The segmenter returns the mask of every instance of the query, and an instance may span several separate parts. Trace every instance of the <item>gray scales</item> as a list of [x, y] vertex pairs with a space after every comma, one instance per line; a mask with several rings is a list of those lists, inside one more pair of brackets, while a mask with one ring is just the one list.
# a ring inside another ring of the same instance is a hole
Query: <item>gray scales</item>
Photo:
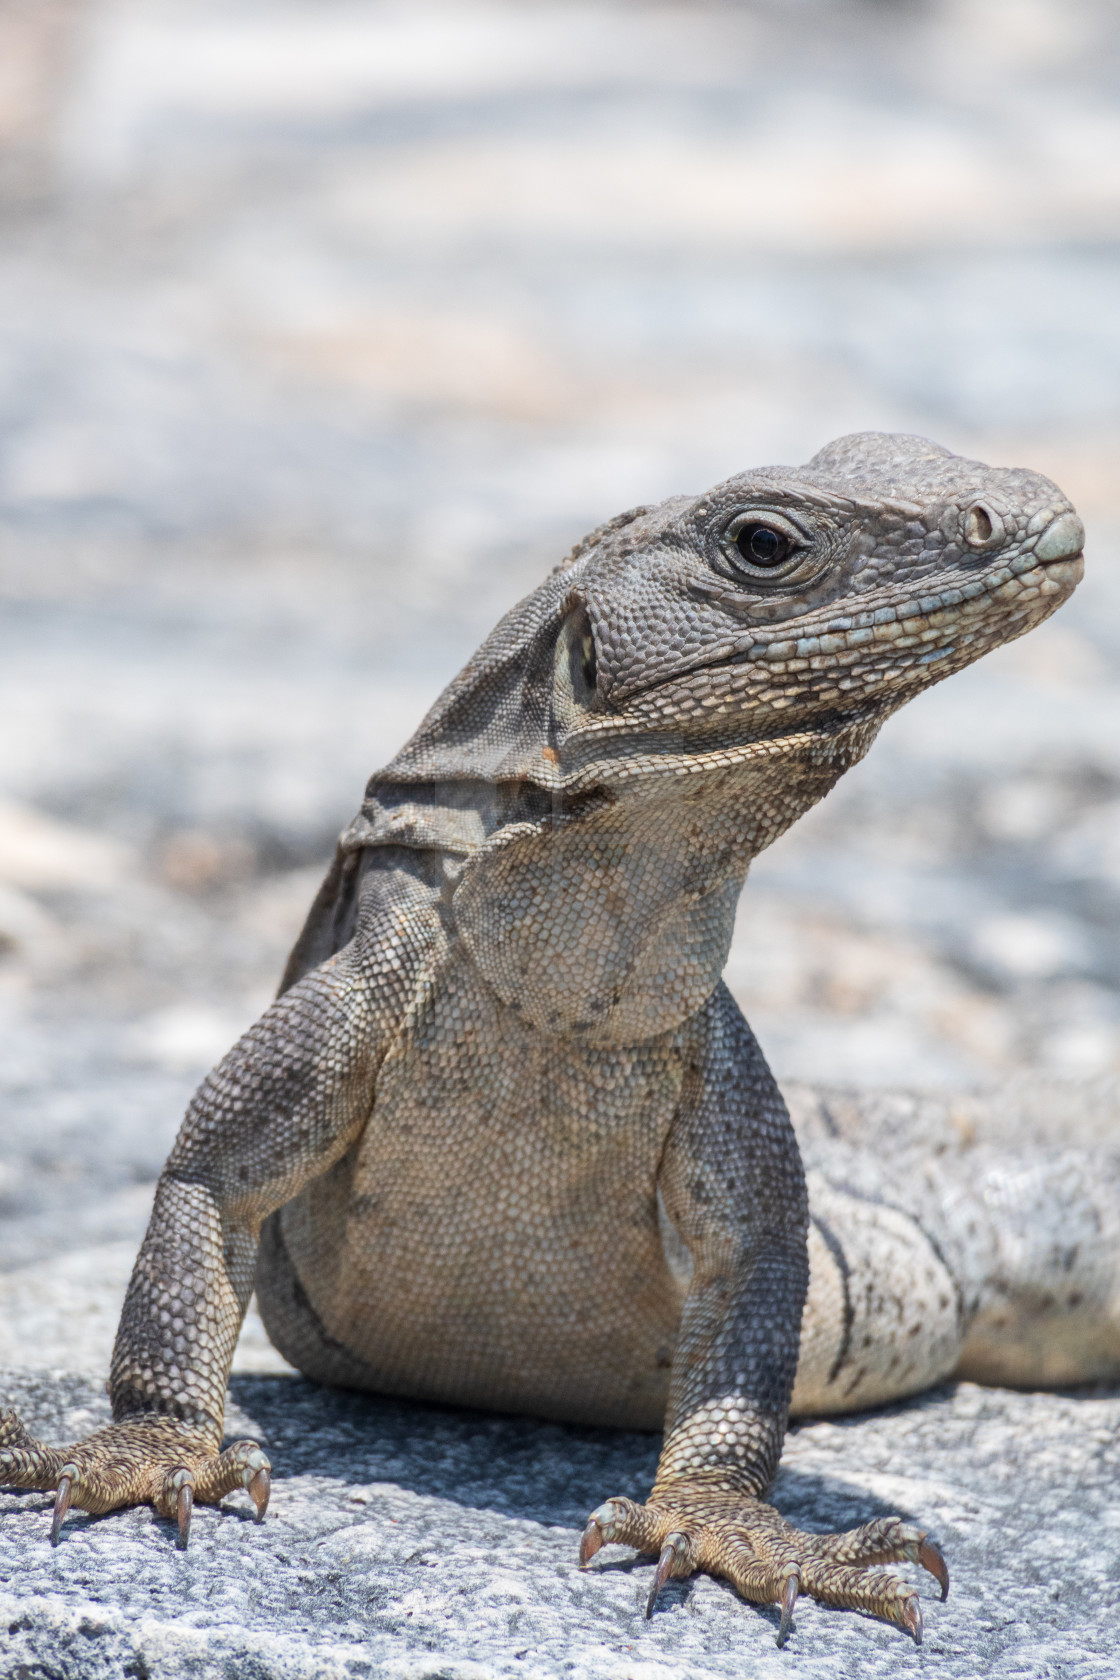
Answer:
[[920, 1563], [947, 1588], [942, 1554], [917, 1522], [882, 1514], [843, 1534], [799, 1530], [768, 1504], [789, 1415], [840, 1413], [918, 1393], [952, 1373], [1026, 1385], [1090, 1381], [1120, 1370], [1120, 1332], [1112, 1315], [1120, 1257], [1110, 1101], [1067, 1096], [1060, 1133], [1045, 1103], [1024, 1145], [1028, 1095], [956, 1104], [790, 1092], [795, 1123], [720, 976], [748, 864], [866, 753], [884, 719], [910, 697], [1049, 616], [1081, 578], [1082, 522], [1054, 484], [1030, 472], [990, 468], [915, 438], [863, 433], [831, 444], [802, 469], [768, 468], [609, 521], [503, 620], [388, 769], [373, 778], [289, 962], [279, 998], [199, 1088], [167, 1164], [125, 1303], [109, 1380], [113, 1422], [72, 1447], [48, 1447], [6, 1412], [0, 1463], [7, 1486], [56, 1491], [54, 1538], [71, 1506], [97, 1513], [148, 1501], [188, 1539], [193, 1507], [245, 1487], [263, 1516], [272, 1467], [253, 1440], [222, 1448], [230, 1360], [253, 1285], [274, 1343], [306, 1375], [338, 1388], [629, 1430], [665, 1429], [651, 1495], [608, 1498], [586, 1522], [581, 1562], [613, 1540], [658, 1557], [648, 1608], [670, 1580], [706, 1570], [775, 1612], [781, 1642], [800, 1596], [871, 1612], [922, 1637], [914, 1582], [883, 1564]]

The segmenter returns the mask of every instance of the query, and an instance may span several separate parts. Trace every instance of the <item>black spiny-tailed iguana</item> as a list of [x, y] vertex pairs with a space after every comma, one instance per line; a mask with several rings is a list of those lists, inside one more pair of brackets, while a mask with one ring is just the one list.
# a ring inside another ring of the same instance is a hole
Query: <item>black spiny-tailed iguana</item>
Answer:
[[[880, 1563], [916, 1560], [948, 1587], [942, 1556], [919, 1528], [886, 1518], [839, 1537], [796, 1532], [767, 1502], [790, 1408], [832, 1412], [914, 1392], [958, 1366], [1031, 1380], [1099, 1373], [1120, 1346], [1090, 1244], [1078, 1279], [1030, 1246], [1036, 1202], [1057, 1194], [1064, 1219], [1110, 1224], [1114, 1268], [1116, 1178], [1078, 1155], [994, 1200], [984, 1190], [999, 1161], [933, 1147], [944, 1113], [797, 1093], [795, 1106], [810, 1155], [810, 1192], [785, 1102], [720, 976], [748, 863], [866, 753], [884, 719], [912, 696], [1049, 616], [1081, 578], [1082, 522], [1054, 484], [1028, 471], [993, 469], [913, 437], [863, 433], [834, 442], [801, 469], [770, 468], [618, 517], [595, 532], [496, 628], [390, 767], [373, 778], [296, 945], [278, 999], [197, 1091], [162, 1176], [121, 1319], [110, 1375], [114, 1423], [78, 1445], [55, 1450], [3, 1417], [0, 1474], [9, 1485], [57, 1490], [54, 1537], [70, 1504], [96, 1513], [147, 1499], [188, 1533], [192, 1504], [246, 1486], [263, 1514], [270, 1465], [251, 1441], [221, 1451], [227, 1373], [254, 1282], [272, 1340], [303, 1373], [337, 1385], [591, 1423], [665, 1429], [656, 1485], [645, 1503], [610, 1498], [588, 1520], [582, 1559], [612, 1540], [658, 1555], [655, 1583], [702, 1568], [728, 1578], [750, 1599], [781, 1604], [783, 1638], [798, 1593], [875, 1612], [921, 1636], [917, 1593]], [[1036, 1327], [1040, 1311], [1066, 1326], [1063, 1348]]]

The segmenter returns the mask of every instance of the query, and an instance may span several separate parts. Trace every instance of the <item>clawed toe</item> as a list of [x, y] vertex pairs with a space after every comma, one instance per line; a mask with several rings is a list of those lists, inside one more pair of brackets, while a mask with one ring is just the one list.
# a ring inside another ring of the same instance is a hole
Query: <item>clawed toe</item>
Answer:
[[161, 1499], [157, 1507], [164, 1514], [175, 1519], [177, 1526], [176, 1546], [180, 1551], [188, 1547], [194, 1501], [195, 1479], [190, 1467], [180, 1466], [167, 1474]]
[[817, 1544], [817, 1555], [835, 1562], [862, 1565], [906, 1561], [920, 1565], [939, 1582], [942, 1602], [947, 1598], [949, 1589], [949, 1572], [944, 1556], [923, 1530], [893, 1517], [874, 1521], [845, 1534], [821, 1537]]
[[652, 1617], [657, 1600], [663, 1587], [670, 1578], [683, 1578], [693, 1573], [695, 1566], [691, 1543], [687, 1534], [677, 1531], [669, 1534], [664, 1541], [647, 1602], [645, 1614], [648, 1620]]
[[263, 1521], [268, 1505], [271, 1491], [270, 1462], [261, 1448], [252, 1441], [241, 1441], [226, 1450], [214, 1464], [214, 1488], [207, 1496], [211, 1503], [239, 1487], [248, 1492], [255, 1508], [255, 1522]]
[[581, 1537], [579, 1556], [580, 1567], [584, 1568], [604, 1544], [614, 1542], [633, 1545], [639, 1550], [659, 1550], [660, 1542], [651, 1546], [642, 1544], [646, 1537], [636, 1518], [646, 1509], [625, 1498], [607, 1500], [591, 1514]]
[[247, 1490], [254, 1503], [255, 1509], [255, 1522], [260, 1523], [264, 1518], [270, 1498], [270, 1467], [267, 1459], [256, 1469], [247, 1483]]
[[[919, 1545], [915, 1561], [938, 1580], [941, 1590], [940, 1596], [943, 1603], [949, 1595], [949, 1573], [946, 1561], [939, 1547], [923, 1535]], [[921, 1627], [919, 1614], [919, 1624], [916, 1639], [920, 1644]]]
[[918, 1595], [914, 1595], [907, 1601], [903, 1615], [903, 1625], [909, 1629], [917, 1646], [921, 1646], [923, 1634], [923, 1623]]
[[77, 1478], [77, 1467], [69, 1463], [64, 1468], [59, 1477], [50, 1533], [50, 1542], [52, 1546], [58, 1546], [63, 1522], [72, 1503], [74, 1485]]
[[591, 1560], [599, 1551], [604, 1543], [604, 1535], [595, 1515], [589, 1518], [581, 1536], [579, 1550], [579, 1569], [585, 1569]]
[[26, 1448], [35, 1444], [34, 1439], [23, 1424], [17, 1413], [12, 1410], [0, 1411], [0, 1465], [3, 1461], [2, 1449], [11, 1448]]
[[801, 1581], [800, 1570], [795, 1565], [788, 1573], [782, 1590], [780, 1619], [776, 1642], [779, 1648], [784, 1645], [791, 1627], [793, 1611], [800, 1592]]

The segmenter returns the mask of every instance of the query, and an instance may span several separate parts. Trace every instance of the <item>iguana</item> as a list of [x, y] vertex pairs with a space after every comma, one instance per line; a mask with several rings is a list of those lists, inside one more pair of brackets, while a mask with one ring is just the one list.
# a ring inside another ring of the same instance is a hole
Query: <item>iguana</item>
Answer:
[[[1116, 1360], [1117, 1340], [1091, 1244], [1074, 1264], [1020, 1242], [1052, 1187], [1044, 1167], [993, 1199], [984, 1188], [999, 1162], [969, 1158], [945, 1108], [797, 1094], [800, 1126], [813, 1151], [810, 1194], [786, 1104], [721, 975], [748, 863], [831, 788], [903, 702], [1049, 616], [1082, 576], [1083, 524], [1055, 484], [1029, 471], [994, 469], [916, 437], [863, 433], [831, 443], [802, 468], [771, 467], [617, 516], [588, 536], [490, 635], [389, 767], [373, 777], [295, 946], [277, 999], [198, 1089], [160, 1179], [111, 1358], [113, 1423], [76, 1446], [49, 1448], [4, 1414], [0, 1474], [7, 1485], [57, 1490], [52, 1538], [71, 1505], [96, 1513], [148, 1500], [188, 1538], [192, 1506], [245, 1486], [263, 1516], [271, 1467], [252, 1441], [221, 1449], [227, 1375], [254, 1282], [268, 1334], [299, 1370], [328, 1384], [591, 1424], [665, 1429], [662, 1455], [649, 1499], [609, 1498], [588, 1519], [580, 1561], [613, 1540], [657, 1556], [649, 1609], [667, 1578], [707, 1569], [755, 1601], [779, 1605], [782, 1640], [799, 1594], [866, 1610], [922, 1636], [917, 1592], [882, 1563], [919, 1562], [948, 1590], [945, 1560], [921, 1528], [891, 1517], [838, 1536], [798, 1532], [767, 1502], [790, 1410], [838, 1411], [916, 1392], [966, 1360], [1028, 1378], [1047, 1354], [1032, 1326], [1082, 1287], [1062, 1375]], [[1057, 1190], [1064, 1219], [1115, 1223], [1115, 1182], [1071, 1155]]]

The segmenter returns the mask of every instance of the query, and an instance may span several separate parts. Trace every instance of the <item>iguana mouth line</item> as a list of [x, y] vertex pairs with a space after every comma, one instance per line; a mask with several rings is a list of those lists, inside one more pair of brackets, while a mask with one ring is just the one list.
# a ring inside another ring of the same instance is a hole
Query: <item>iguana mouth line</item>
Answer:
[[[866, 608], [824, 619], [819, 632], [811, 622], [803, 627], [810, 633], [792, 637], [774, 636], [737, 646], [719, 657], [703, 657], [677, 667], [670, 674], [622, 693], [619, 698], [623, 705], [670, 685], [695, 672], [775, 662], [785, 667], [790, 659], [811, 659], [851, 653], [861, 649], [889, 647], [903, 652], [922, 643], [922, 632], [905, 627], [920, 625], [946, 630], [946, 645], [934, 658], [946, 657], [954, 651], [952, 631], [969, 626], [969, 621], [989, 611], [996, 591], [1018, 581], [1027, 591], [1032, 570], [1048, 576], [1052, 568], [1073, 563], [1079, 556], [1069, 554], [1052, 561], [1040, 560], [1030, 551], [1019, 557], [1020, 564], [1009, 563], [932, 595], [912, 599], [896, 607]], [[856, 660], [843, 664], [836, 658], [837, 669], [856, 669]], [[939, 614], [953, 614], [943, 624], [937, 622]], [[932, 663], [926, 655], [915, 663]]]

